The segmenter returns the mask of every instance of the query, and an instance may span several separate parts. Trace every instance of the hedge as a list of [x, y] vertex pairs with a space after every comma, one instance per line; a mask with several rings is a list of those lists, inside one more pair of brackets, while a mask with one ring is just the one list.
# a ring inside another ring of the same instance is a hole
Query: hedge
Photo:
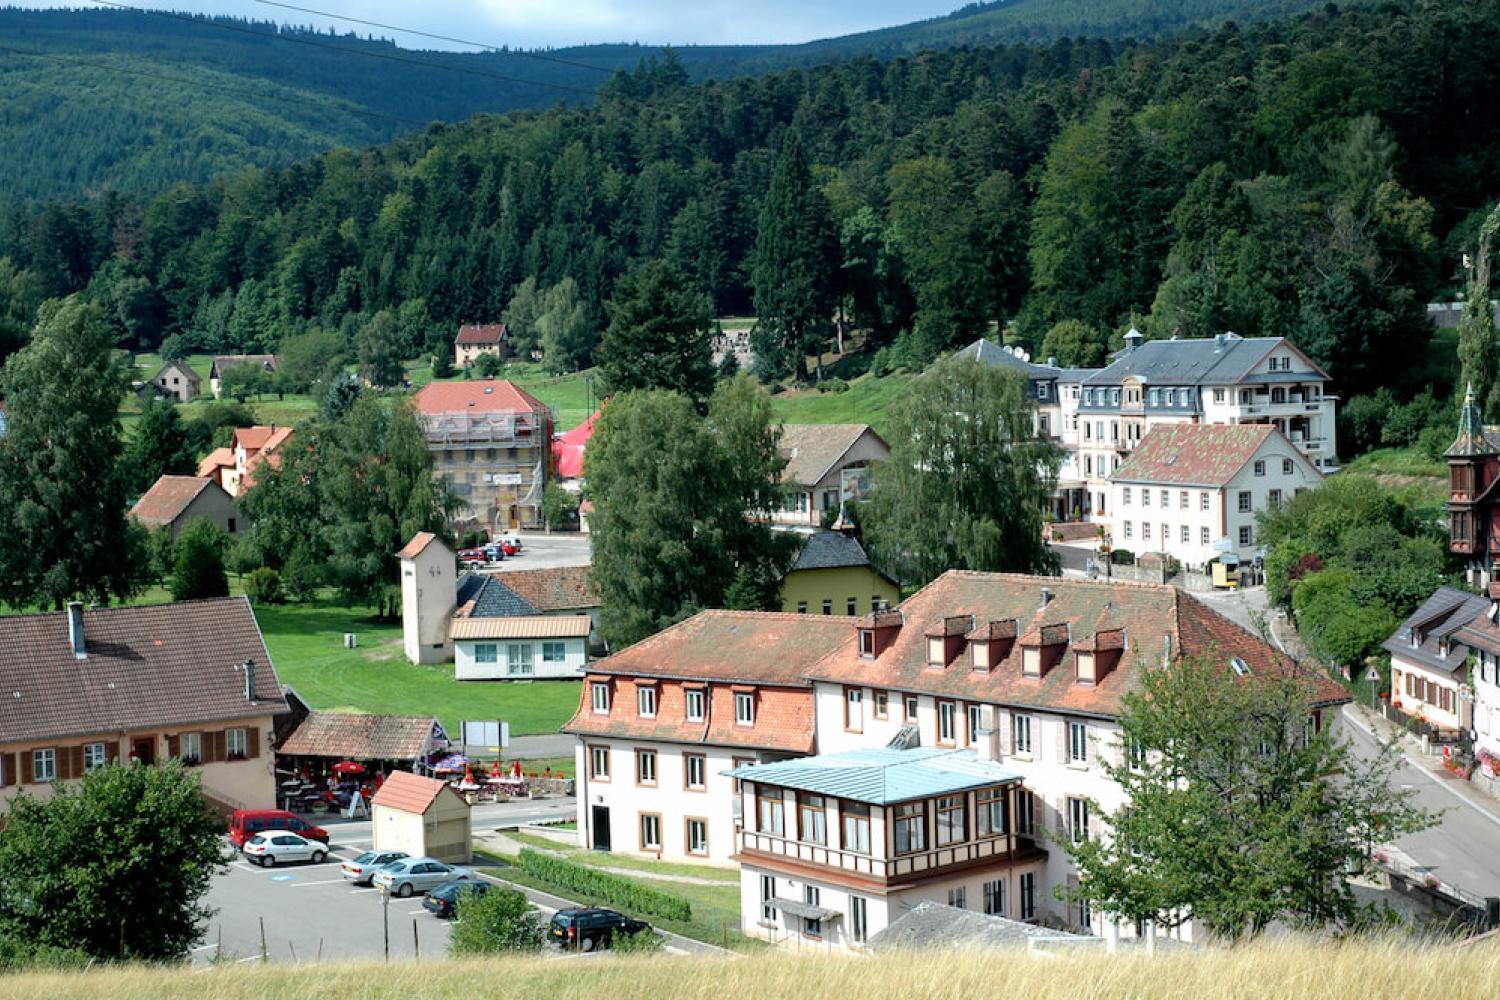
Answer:
[[519, 854], [520, 867], [529, 874], [559, 887], [604, 900], [614, 905], [636, 912], [684, 922], [691, 921], [691, 906], [686, 900], [643, 886], [633, 880], [598, 870], [524, 847]]

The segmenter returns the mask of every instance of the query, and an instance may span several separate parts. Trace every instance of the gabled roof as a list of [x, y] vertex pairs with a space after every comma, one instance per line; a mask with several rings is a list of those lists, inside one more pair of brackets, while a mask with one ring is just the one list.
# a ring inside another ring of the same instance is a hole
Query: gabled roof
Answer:
[[417, 412], [427, 415], [455, 412], [518, 412], [547, 413], [547, 406], [508, 380], [481, 379], [429, 383], [414, 396]]
[[875, 952], [893, 951], [904, 952], [921, 949], [1028, 949], [1032, 942], [1089, 940], [1081, 935], [925, 900], [903, 913], [882, 930], [870, 937], [866, 947]]
[[781, 483], [811, 485], [818, 483], [834, 469], [860, 438], [867, 434], [872, 436], [885, 448], [887, 443], [867, 424], [783, 424], [779, 450], [787, 463], [781, 474]]
[[456, 345], [467, 346], [495, 346], [507, 339], [508, 331], [505, 323], [497, 324], [467, 324], [461, 325], [455, 341]]
[[[737, 725], [734, 685], [602, 675], [591, 673], [582, 688], [578, 710], [561, 731], [575, 735], [777, 751], [806, 755], [815, 749], [814, 701], [812, 692], [806, 688], [758, 687], [754, 694], [754, 725]], [[589, 681], [605, 681], [614, 687], [610, 713], [593, 713]], [[707, 698], [702, 720], [688, 720], [686, 713], [686, 690], [705, 691]], [[652, 718], [639, 715], [637, 689], [648, 685], [657, 691], [657, 712]]]
[[559, 435], [553, 440], [552, 451], [557, 475], [562, 478], [577, 478], [582, 476], [587, 445], [593, 434], [598, 420], [602, 414], [602, 408], [593, 413], [582, 423]]
[[985, 338], [980, 338], [957, 352], [954, 357], [971, 359], [990, 367], [1000, 367], [1019, 372], [1032, 379], [1043, 380], [1055, 380], [1065, 371], [1058, 367], [1040, 364], [1024, 359]]
[[[1255, 675], [1290, 673], [1306, 677], [1318, 704], [1338, 704], [1350, 699], [1344, 688], [1320, 673], [1303, 668], [1258, 637], [1226, 619], [1190, 595], [1167, 585], [1110, 582], [951, 570], [901, 604], [904, 625], [877, 657], [861, 657], [852, 628], [848, 641], [816, 663], [806, 675], [813, 680], [940, 695], [960, 699], [1110, 718], [1119, 716], [1123, 693], [1138, 689], [1145, 670], [1160, 665], [1166, 658], [1207, 657], [1228, 664], [1232, 658], [1243, 659]], [[973, 672], [960, 660], [939, 671], [928, 666], [926, 634], [946, 618], [971, 613], [979, 623], [1017, 618], [1020, 632], [1069, 643], [1069, 648], [1092, 645], [1096, 631], [1121, 632], [1098, 639], [1098, 645], [1123, 647], [1117, 665], [1094, 685], [1076, 683], [1072, 657], [1068, 655], [1039, 679], [1021, 676], [1024, 638], [986, 673]], [[1043, 604], [1044, 587], [1051, 597]]]
[[591, 665], [589, 673], [652, 676], [808, 687], [805, 675], [819, 659], [854, 637], [854, 619], [849, 617], [749, 611], [705, 610]]
[[855, 568], [868, 568], [889, 580], [884, 573], [872, 564], [863, 548], [855, 538], [836, 531], [823, 530], [815, 532], [807, 536], [790, 571], [794, 572], [808, 570]]
[[922, 747], [903, 749], [881, 747], [826, 754], [770, 763], [746, 765], [725, 773], [736, 778], [876, 805], [886, 805], [1023, 780], [1021, 774], [995, 762], [980, 759], [974, 750]]
[[[1235, 384], [1247, 378], [1256, 365], [1273, 350], [1282, 347], [1293, 351], [1311, 366], [1315, 376], [1325, 379], [1330, 377], [1286, 339], [1273, 337], [1244, 338], [1231, 332], [1213, 337], [1146, 341], [1135, 348], [1119, 352], [1111, 363], [1086, 380], [1087, 385], [1117, 385], [1126, 377], [1136, 377], [1149, 384], [1174, 385]], [[1299, 378], [1297, 373], [1276, 373], [1275, 381], [1289, 381]]]
[[[68, 612], [0, 617], [0, 737], [10, 742], [230, 721], [282, 713], [288, 709], [249, 601], [241, 597], [147, 606], [82, 610], [85, 658], [75, 658], [70, 642]], [[254, 661], [254, 700], [247, 699], [242, 663]]]
[[489, 618], [536, 615], [538, 610], [508, 588], [494, 574], [467, 573], [460, 579], [456, 601], [457, 614], [468, 617]]
[[[1482, 620], [1491, 603], [1487, 597], [1445, 586], [1439, 588], [1403, 622], [1399, 629], [1382, 644], [1383, 648], [1393, 655], [1439, 672], [1451, 674], [1465, 666], [1467, 657], [1465, 642], [1465, 632], [1480, 630], [1470, 628], [1477, 618]], [[1446, 657], [1441, 655], [1441, 642], [1448, 639], [1452, 647]], [[1411, 640], [1414, 629], [1420, 640], [1415, 648]]]
[[1263, 444], [1274, 437], [1283, 440], [1290, 454], [1297, 451], [1274, 426], [1258, 424], [1223, 425], [1219, 424], [1160, 423], [1150, 429], [1110, 478], [1112, 482], [1187, 485], [1218, 488], [1226, 485], [1252, 458]]
[[378, 806], [420, 815], [425, 814], [445, 791], [457, 795], [445, 782], [404, 771], [398, 770], [390, 773], [380, 788], [371, 799], [371, 807]]
[[242, 446], [248, 453], [270, 452], [282, 445], [295, 434], [294, 428], [282, 425], [270, 424], [236, 428], [231, 435], [231, 449]]
[[130, 516], [144, 524], [156, 526], [174, 523], [205, 490], [224, 492], [214, 479], [205, 477], [164, 475], [159, 478], [131, 509]]
[[197, 473], [199, 477], [214, 477], [220, 469], [234, 466], [235, 462], [233, 451], [226, 447], [220, 447], [212, 450], [198, 465]]
[[288, 756], [319, 756], [343, 758], [358, 761], [394, 760], [401, 761], [418, 759], [428, 751], [436, 718], [432, 715], [377, 715], [346, 712], [321, 712], [313, 711], [285, 738], [277, 751]]
[[593, 584], [588, 565], [518, 570], [502, 570], [491, 578], [507, 589], [537, 613], [548, 613], [600, 608], [602, 602]]
[[203, 378], [185, 362], [177, 360], [167, 360], [149, 380], [154, 382], [170, 369], [175, 370], [187, 378], [192, 385], [200, 385]]

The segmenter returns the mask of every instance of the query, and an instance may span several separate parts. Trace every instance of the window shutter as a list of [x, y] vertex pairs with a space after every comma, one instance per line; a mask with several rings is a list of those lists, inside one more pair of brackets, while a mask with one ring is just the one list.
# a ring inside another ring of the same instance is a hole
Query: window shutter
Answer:
[[0, 754], [0, 788], [17, 783], [18, 776], [17, 772], [16, 753]]
[[225, 757], [225, 736], [223, 731], [208, 733], [204, 733], [202, 739], [204, 763], [213, 763], [223, 761]]
[[180, 757], [180, 737], [176, 735], [167, 735], [167, 752], [169, 758], [176, 758]]
[[1053, 723], [1057, 736], [1056, 744], [1057, 752], [1056, 761], [1060, 763], [1067, 763], [1069, 759], [1068, 752], [1068, 720], [1060, 718]]
[[999, 734], [999, 745], [1001, 753], [1008, 755], [1014, 754], [1012, 713], [1005, 711], [996, 711]]
[[35, 778], [33, 766], [34, 761], [32, 753], [28, 751], [19, 752], [21, 767], [20, 771], [22, 784], [29, 784], [34, 782]]
[[1067, 835], [1067, 802], [1066, 797], [1059, 797], [1054, 813], [1055, 827], [1056, 832], [1061, 835]]
[[68, 754], [72, 763], [73, 773], [73, 777], [77, 778], [81, 778], [85, 775], [84, 758], [84, 750], [82, 745], [78, 745], [68, 749]]
[[118, 741], [106, 742], [106, 752], [107, 758], [110, 763], [118, 763], [120, 759], [120, 745]]
[[64, 781], [75, 777], [71, 770], [71, 760], [70, 747], [60, 747], [55, 750], [54, 769], [58, 781]]
[[246, 755], [247, 759], [252, 759], [256, 758], [260, 755], [259, 740], [259, 731], [257, 726], [253, 725], [246, 726]]

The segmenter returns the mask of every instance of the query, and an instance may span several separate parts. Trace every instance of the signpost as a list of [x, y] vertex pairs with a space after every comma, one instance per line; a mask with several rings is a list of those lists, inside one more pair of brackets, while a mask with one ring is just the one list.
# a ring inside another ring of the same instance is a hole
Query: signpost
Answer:
[[461, 724], [461, 740], [466, 750], [470, 748], [483, 748], [490, 753], [499, 753], [509, 747], [509, 722], [482, 720], [484, 721], [464, 720]]

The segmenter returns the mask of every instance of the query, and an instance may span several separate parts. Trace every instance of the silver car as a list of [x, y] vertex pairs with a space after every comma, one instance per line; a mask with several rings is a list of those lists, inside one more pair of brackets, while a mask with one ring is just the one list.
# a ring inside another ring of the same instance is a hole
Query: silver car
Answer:
[[315, 864], [321, 864], [327, 856], [327, 846], [320, 841], [312, 840], [286, 830], [275, 830], [259, 833], [248, 839], [243, 846], [242, 850], [248, 861], [258, 861], [263, 867], [272, 867], [280, 862], [299, 861], [309, 861]]
[[407, 853], [400, 851], [368, 851], [349, 861], [345, 861], [341, 866], [341, 876], [356, 885], [367, 885], [379, 867], [389, 863], [407, 858]]
[[415, 892], [425, 892], [450, 881], [469, 881], [475, 878], [474, 873], [468, 869], [452, 866], [430, 857], [400, 859], [378, 868], [371, 879], [372, 886], [384, 888], [391, 893], [400, 897], [409, 897]]

